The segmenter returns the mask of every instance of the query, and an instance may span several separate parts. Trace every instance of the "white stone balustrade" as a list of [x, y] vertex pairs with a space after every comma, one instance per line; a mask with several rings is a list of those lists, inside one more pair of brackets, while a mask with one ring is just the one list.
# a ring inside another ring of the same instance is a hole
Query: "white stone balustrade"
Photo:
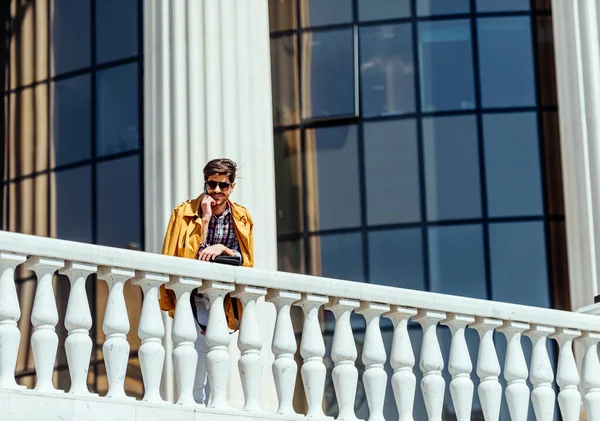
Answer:
[[[356, 421], [355, 400], [358, 382], [363, 383], [371, 421], [389, 419], [390, 407], [396, 406], [399, 421], [428, 420], [440, 421], [445, 411], [445, 386], [447, 382], [457, 420], [465, 421], [471, 418], [474, 390], [472, 358], [477, 357], [478, 394], [485, 420], [496, 421], [502, 416], [515, 420], [526, 420], [530, 402], [538, 420], [553, 421], [556, 403], [565, 421], [586, 419], [600, 421], [600, 361], [598, 357], [600, 326], [598, 316], [495, 302], [323, 278], [229, 266], [4, 232], [0, 231], [0, 403], [3, 413], [24, 415], [7, 419], [37, 419], [31, 408], [65, 406], [65, 412], [53, 418], [74, 421], [84, 418], [80, 408], [103, 407], [118, 419], [195, 419], [189, 414], [198, 413], [198, 419], [297, 419], [293, 398], [303, 392], [306, 398], [306, 417], [320, 419], [333, 416], [340, 420]], [[193, 390], [198, 356], [194, 347], [197, 332], [190, 304], [190, 292], [197, 287], [211, 302], [205, 340], [208, 351], [206, 358], [210, 393], [207, 407], [194, 402]], [[163, 316], [158, 305], [159, 289], [164, 284], [178, 296], [172, 333], [175, 348], [172, 356], [178, 394], [176, 404], [162, 401], [161, 388], [165, 358]], [[242, 353], [237, 363], [245, 400], [244, 410], [233, 409], [227, 401], [230, 390], [230, 335], [223, 304], [229, 292], [244, 304], [236, 345]], [[86, 382], [93, 342], [89, 334], [92, 323], [101, 326], [106, 338], [103, 349], [108, 381], [107, 396], [91, 397]], [[132, 345], [128, 342], [129, 319], [139, 315], [139, 356], [144, 389], [143, 400], [133, 403], [127, 397], [127, 368]], [[71, 395], [60, 395], [52, 381], [59, 340], [55, 329], [59, 322], [65, 325], [69, 334], [64, 342], [71, 381]], [[275, 414], [267, 413], [260, 407], [264, 346], [276, 355], [270, 371], [275, 380], [278, 408]], [[18, 282], [19, 266], [36, 271], [37, 287], [30, 320], [22, 320]], [[107, 282], [109, 291], [103, 320], [93, 320], [85, 286], [90, 273]], [[37, 377], [34, 391], [18, 386], [19, 378], [15, 378], [19, 349], [30, 339]], [[267, 343], [255, 303], [262, 297], [275, 306], [277, 316], [271, 343]], [[53, 282], [68, 282], [62, 277], [53, 278], [55, 271], [68, 276], [71, 286], [64, 321], [59, 319]], [[128, 281], [140, 287], [144, 297], [141, 315], [128, 314], [124, 287]], [[326, 351], [320, 315], [325, 308], [336, 316], [330, 355]], [[353, 313], [362, 314], [367, 324], [361, 348], [357, 344], [363, 333], [355, 332], [350, 320]], [[451, 335], [449, 356], [442, 353], [440, 325], [449, 326]], [[493, 335], [505, 334], [507, 345], [502, 368]], [[325, 407], [325, 387], [334, 387], [339, 411]], [[302, 308], [304, 317], [301, 331], [292, 324], [291, 310], [294, 305]], [[390, 335], [381, 328], [381, 316], [393, 321], [392, 345], [383, 343]], [[558, 343], [556, 379], [553, 372], [554, 354], [548, 352], [549, 337]], [[467, 329], [477, 329], [480, 339], [477, 351], [468, 341]], [[35, 329], [31, 338], [18, 330], [23, 322], [30, 322]], [[583, 348], [581, 369], [577, 364], [573, 347], [575, 341]], [[333, 361], [332, 382], [326, 382], [326, 359]], [[413, 347], [411, 335], [422, 332], [421, 348]], [[532, 345], [531, 361], [526, 361], [523, 348], [528, 340]], [[416, 360], [424, 377], [418, 385], [414, 371]], [[508, 406], [506, 415], [500, 412], [503, 392]], [[304, 388], [295, 390], [299, 370]], [[294, 357], [299, 350], [303, 363], [297, 364]], [[391, 380], [393, 395], [386, 392], [386, 385]], [[364, 364], [364, 371], [357, 369], [357, 358]], [[498, 378], [507, 380], [504, 390]], [[394, 370], [389, 380], [386, 367]], [[560, 393], [554, 392], [555, 381]]]

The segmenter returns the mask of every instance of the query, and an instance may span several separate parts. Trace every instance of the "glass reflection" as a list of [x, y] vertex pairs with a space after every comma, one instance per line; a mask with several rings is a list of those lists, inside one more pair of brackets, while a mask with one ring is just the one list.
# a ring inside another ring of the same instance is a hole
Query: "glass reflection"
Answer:
[[364, 123], [364, 143], [367, 213], [367, 220], [369, 225], [410, 222], [420, 221], [421, 214], [419, 178], [419, 165], [416, 126], [416, 121], [411, 119], [368, 123]]
[[423, 270], [422, 239], [421, 228], [373, 231], [368, 234], [370, 283], [419, 290], [425, 290]]
[[358, 0], [358, 13], [360, 21], [391, 19], [410, 17], [411, 11], [410, 0], [378, 0], [375, 8], [372, 0]]
[[423, 139], [424, 143], [427, 213], [429, 220], [476, 218], [481, 216], [481, 203], [479, 158], [476, 123], [474, 116], [458, 116], [451, 117], [427, 118], [423, 120]]
[[97, 240], [98, 244], [115, 247], [141, 247], [141, 220], [139, 167], [139, 156], [125, 158], [99, 163], [97, 167]]
[[364, 282], [362, 246], [362, 237], [361, 233], [351, 233], [347, 234], [324, 235], [312, 237], [310, 241], [310, 257], [312, 270], [312, 274], [326, 277], [335, 278], [360, 282]]
[[301, 238], [297, 240], [289, 241], [281, 241], [277, 243], [278, 261], [278, 271], [305, 274], [305, 263], [304, 242]]
[[138, 12], [137, 8], [138, 0], [103, 0], [95, 2], [96, 20], [96, 59], [97, 63], [101, 63], [130, 57], [138, 54]]
[[430, 227], [428, 236], [429, 246], [430, 287], [431, 291], [449, 294], [483, 299], [487, 298], [482, 225], [471, 225], [443, 226]]
[[303, 203], [303, 189], [301, 165], [301, 155], [300, 132], [296, 130], [282, 133], [276, 133], [274, 145], [275, 162], [276, 192], [277, 222], [277, 234], [301, 233], [304, 229], [303, 218], [304, 220]]
[[56, 172], [54, 176], [56, 195], [56, 206], [55, 210], [56, 226], [56, 237], [60, 239], [90, 243], [93, 241], [92, 236], [92, 197], [91, 166], [85, 166], [78, 168]]
[[91, 19], [90, 0], [49, 0], [53, 3], [51, 7], [52, 13], [51, 19], [52, 35], [52, 46], [51, 50], [53, 62], [53, 74], [56, 75], [83, 68], [90, 66], [91, 62], [91, 42], [90, 23]]
[[293, 125], [299, 123], [299, 101], [297, 39], [296, 35], [291, 36], [284, 36], [271, 39], [271, 71], [273, 106], [273, 121], [275, 126], [286, 125]]
[[418, 23], [421, 91], [422, 111], [429, 112], [451, 110], [475, 109], [473, 67], [470, 20], [460, 20], [422, 22]]
[[362, 112], [366, 116], [411, 113], [415, 112], [415, 91], [414, 70], [412, 48], [412, 33], [410, 24], [390, 25], [362, 27], [359, 31], [361, 61], [360, 65]]
[[525, 113], [517, 114], [492, 114], [483, 116], [485, 162], [488, 205], [488, 214], [492, 217], [538, 215], [543, 215], [542, 186], [536, 113]]
[[492, 12], [515, 11], [530, 11], [530, 0], [504, 0], [500, 1], [496, 0], [476, 0], [476, 6], [477, 12]]
[[416, 0], [417, 13], [419, 16], [438, 15], [442, 15], [466, 13], [470, 13], [470, 0]]
[[303, 27], [311, 27], [343, 23], [352, 22], [353, 10], [352, 0], [301, 0], [301, 19]]
[[349, 29], [308, 32], [303, 34], [302, 43], [302, 86], [303, 118], [314, 118], [331, 117], [345, 115], [356, 115], [355, 92], [353, 31]]
[[91, 79], [89, 75], [85, 75], [54, 82], [53, 131], [53, 148], [54, 152], [53, 161], [54, 167], [91, 158]]
[[309, 222], [309, 229], [313, 231], [339, 228], [358, 227], [361, 222], [360, 218], [361, 212], [359, 187], [359, 167], [357, 133], [355, 126], [343, 126], [339, 127], [306, 130], [306, 147], [305, 156], [306, 186], [308, 198], [307, 207]]
[[534, 77], [530, 17], [526, 16], [516, 17], [488, 18], [478, 18], [478, 35], [479, 43], [478, 47], [480, 64], [482, 104], [483, 107], [502, 107], [535, 106], [535, 81]]
[[138, 99], [139, 89], [138, 82], [137, 63], [135, 63], [104, 70], [98, 73], [97, 111], [98, 115], [96, 152], [98, 156], [119, 153], [139, 148], [138, 116]]
[[528, 222], [504, 223], [490, 224], [490, 244], [491, 266], [492, 294], [491, 299], [495, 300], [533, 306], [550, 307], [549, 289], [547, 273], [544, 225], [542, 221]]
[[270, 32], [294, 29], [297, 27], [297, 4], [296, 0], [269, 0], [269, 20]]

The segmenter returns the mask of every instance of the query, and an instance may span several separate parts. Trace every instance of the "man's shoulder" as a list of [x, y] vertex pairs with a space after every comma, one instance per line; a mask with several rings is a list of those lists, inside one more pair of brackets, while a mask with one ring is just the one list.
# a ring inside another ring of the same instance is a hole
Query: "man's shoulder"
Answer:
[[252, 221], [252, 218], [250, 213], [247, 208], [240, 204], [236, 202], [231, 202], [232, 214], [239, 216], [237, 217], [245, 216], [248, 220]]

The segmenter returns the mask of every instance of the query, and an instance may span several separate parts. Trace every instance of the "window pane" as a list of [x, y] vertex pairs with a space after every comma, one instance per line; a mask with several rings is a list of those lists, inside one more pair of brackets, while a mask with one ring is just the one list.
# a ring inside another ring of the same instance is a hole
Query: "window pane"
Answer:
[[419, 16], [436, 15], [442, 15], [462, 13], [470, 13], [470, 7], [469, 0], [416, 0], [417, 12]]
[[302, 274], [305, 273], [305, 264], [304, 241], [300, 239], [299, 240], [287, 241], [279, 241], [277, 245], [278, 259], [278, 270], [285, 272], [298, 273]]
[[273, 121], [276, 126], [283, 125], [293, 125], [299, 123], [299, 111], [297, 47], [297, 37], [295, 36], [287, 36], [271, 39], [271, 71], [273, 106]]
[[358, 0], [358, 8], [359, 20], [364, 21], [386, 19], [390, 19], [410, 17], [411, 13], [410, 0], [377, 0], [376, 6], [374, 7], [373, 0]]
[[53, 4], [51, 9], [52, 19], [52, 44], [51, 53], [53, 61], [53, 74], [60, 74], [90, 66], [91, 62], [91, 45], [90, 22], [91, 18], [90, 7], [90, 0], [51, 0]]
[[477, 0], [476, 4], [477, 12], [491, 12], [514, 11], [530, 11], [530, 0]]
[[312, 274], [327, 277], [362, 282], [364, 281], [362, 247], [362, 237], [361, 233], [350, 233], [348, 234], [326, 235], [311, 238], [311, 258]]
[[301, 0], [302, 12], [302, 27], [327, 25], [352, 22], [352, 0]]
[[59, 81], [54, 83], [53, 130], [53, 143], [54, 153], [53, 166], [58, 166], [91, 158], [91, 82], [89, 74]]
[[356, 115], [355, 94], [353, 33], [351, 29], [344, 29], [321, 32], [307, 32], [302, 37], [303, 49], [302, 63], [304, 63], [302, 76], [303, 96], [303, 118], [309, 118], [330, 117], [342, 115]]
[[343, 126], [341, 127], [306, 130], [306, 141], [305, 164], [308, 199], [308, 208], [309, 226], [312, 231], [361, 226], [360, 196], [358, 190], [359, 180], [357, 134], [355, 126]]
[[139, 148], [138, 117], [138, 97], [139, 93], [137, 64], [134, 63], [98, 72], [98, 95], [97, 99], [98, 121], [97, 152], [99, 156], [118, 153]]
[[550, 307], [546, 260], [546, 248], [543, 221], [490, 224], [490, 250], [491, 260], [492, 294], [491, 299], [506, 302], [545, 307]]
[[472, 50], [470, 20], [456, 20], [454, 21], [440, 21], [422, 22], [418, 24], [419, 42], [419, 53], [422, 108], [424, 112], [471, 109], [475, 108]]
[[483, 235], [481, 225], [460, 225], [458, 226], [442, 226], [429, 228], [429, 251], [431, 291], [455, 295], [487, 299], [483, 244]]
[[480, 172], [479, 164], [476, 123], [475, 118], [471, 116], [428, 118], [423, 120], [423, 131], [427, 201], [427, 214], [429, 220], [476, 218], [481, 216]]
[[86, 166], [69, 170], [56, 172], [54, 177], [56, 193], [56, 237], [60, 239], [90, 243], [93, 241], [92, 236], [92, 205], [91, 201], [92, 197], [91, 166]]
[[269, 12], [270, 32], [294, 29], [297, 27], [297, 19], [296, 21], [297, 13], [297, 5], [296, 0], [269, 0]]
[[96, 2], [96, 59], [98, 63], [101, 63], [133, 56], [138, 55], [138, 12], [137, 8], [138, 0], [103, 0]]
[[276, 133], [274, 137], [275, 170], [276, 184], [277, 234], [301, 233], [304, 228], [303, 220], [304, 216], [303, 205], [303, 196], [301, 162], [301, 156], [300, 135], [299, 131], [290, 131], [283, 133]]
[[423, 261], [422, 236], [420, 228], [412, 228], [408, 229], [401, 229], [370, 232], [368, 236], [369, 254], [370, 283], [419, 290], [425, 290], [423, 271]]
[[421, 215], [419, 177], [419, 166], [416, 127], [415, 120], [406, 120], [388, 121], [372, 123], [365, 123], [364, 128], [367, 215], [367, 222], [371, 225], [420, 221]]
[[109, 161], [98, 164], [97, 171], [97, 222], [98, 244], [116, 247], [123, 247], [142, 248], [140, 228], [141, 229], [143, 214], [140, 203], [139, 156], [132, 157]]
[[514, 114], [486, 114], [483, 119], [485, 160], [488, 206], [488, 212], [490, 217], [543, 215], [542, 183], [540, 171], [540, 160], [536, 113], [526, 113]]
[[411, 24], [399, 24], [397, 25], [371, 26], [361, 28], [359, 33], [361, 58], [360, 71], [362, 84], [361, 93], [363, 114], [366, 116], [411, 113], [415, 112], [415, 90]]
[[482, 107], [504, 107], [531, 106], [535, 105], [535, 82], [534, 78], [530, 18], [526, 17], [504, 17], [500, 18], [482, 18], [478, 19], [479, 52], [482, 96]]

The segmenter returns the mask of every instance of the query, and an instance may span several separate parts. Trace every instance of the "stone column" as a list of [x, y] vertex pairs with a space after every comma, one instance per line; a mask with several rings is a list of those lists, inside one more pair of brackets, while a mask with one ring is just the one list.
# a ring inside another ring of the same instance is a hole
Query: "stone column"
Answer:
[[599, 14], [600, 2], [596, 0], [584, 0], [574, 1], [552, 0], [553, 19], [559, 111], [559, 116], [568, 249], [571, 307], [573, 311], [593, 302], [593, 298], [599, 291], [598, 274], [600, 259], [600, 75]]
[[[255, 266], [264, 269], [277, 269], [276, 242], [275, 194], [268, 8], [268, 0], [145, 0], [144, 5], [144, 96], [144, 147], [145, 235], [147, 251], [160, 252], [165, 229], [172, 209], [180, 202], [198, 196], [203, 190], [202, 168], [208, 160], [220, 157], [229, 157], [240, 165], [237, 188], [232, 198], [249, 209], [254, 221]], [[262, 401], [264, 409], [277, 409], [271, 396], [276, 396], [270, 366], [273, 360], [270, 343], [275, 319], [274, 306], [261, 300], [258, 307], [264, 341], [265, 381]], [[243, 407], [243, 395], [237, 369], [237, 337], [232, 337], [230, 348], [234, 390], [230, 390], [230, 406]], [[166, 343], [167, 361], [165, 367], [167, 389], [172, 390], [172, 367], [169, 356], [172, 345]], [[173, 397], [167, 392], [165, 398]]]

